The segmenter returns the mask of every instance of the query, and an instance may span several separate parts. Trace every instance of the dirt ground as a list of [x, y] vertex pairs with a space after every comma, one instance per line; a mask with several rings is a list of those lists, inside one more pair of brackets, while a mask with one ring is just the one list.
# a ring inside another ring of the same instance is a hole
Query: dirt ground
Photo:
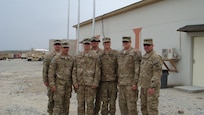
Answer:
[[[29, 62], [25, 60], [17, 59], [13, 60], [8, 60], [0, 61], [0, 115], [47, 115], [47, 101], [46, 88], [43, 84], [42, 79], [42, 61], [36, 62]], [[168, 88], [164, 89], [161, 89], [160, 102], [159, 107], [160, 115], [177, 115], [181, 114], [186, 115], [204, 115], [204, 92], [198, 93], [187, 93], [176, 90], [172, 88]], [[74, 91], [71, 100], [70, 111], [70, 115], [77, 115], [76, 110], [77, 112], [77, 104], [76, 95]], [[120, 115], [118, 104], [118, 100], [117, 102], [117, 115]], [[138, 108], [139, 114], [141, 114], [140, 110], [140, 105], [138, 100]]]

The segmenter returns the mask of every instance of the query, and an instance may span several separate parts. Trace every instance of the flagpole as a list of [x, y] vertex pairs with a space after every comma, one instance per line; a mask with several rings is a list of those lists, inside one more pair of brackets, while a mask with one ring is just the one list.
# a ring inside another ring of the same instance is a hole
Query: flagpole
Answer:
[[80, 34], [79, 36], [80, 30], [80, 0], [78, 0], [78, 18], [77, 31], [77, 44], [78, 48], [77, 46], [78, 50], [77, 48], [77, 54], [79, 51], [79, 46]]
[[67, 28], [67, 38], [69, 41], [69, 35], [70, 37], [69, 30], [69, 26], [70, 14], [70, 0], [68, 0], [68, 15]]
[[95, 36], [95, 0], [93, 0], [93, 13], [92, 26], [92, 30], [93, 28], [92, 32], [93, 30], [93, 36]]

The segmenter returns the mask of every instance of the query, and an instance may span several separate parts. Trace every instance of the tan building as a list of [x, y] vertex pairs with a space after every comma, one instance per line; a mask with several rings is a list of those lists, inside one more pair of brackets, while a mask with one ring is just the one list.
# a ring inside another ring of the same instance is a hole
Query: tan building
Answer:
[[[199, 86], [204, 87], [204, 74], [203, 69], [204, 61], [202, 58], [204, 54], [200, 53], [204, 48], [204, 10], [203, 3], [204, 5], [204, 0], [143, 0], [127, 6], [108, 13], [102, 15], [95, 18], [95, 34], [99, 36], [99, 40], [105, 36], [110, 37], [112, 41], [112, 48], [120, 50], [122, 48], [122, 44], [121, 39], [123, 35], [128, 35], [132, 37], [132, 45], [137, 49], [141, 50], [144, 55], [143, 44], [143, 39], [148, 38], [153, 38], [156, 52], [169, 60], [166, 61], [168, 68], [164, 67], [163, 69], [169, 69], [168, 85], [186, 85]], [[79, 41], [86, 37], [90, 37], [92, 32], [92, 19], [85, 21], [80, 23], [80, 36], [84, 37], [79, 39]], [[76, 29], [77, 32], [77, 25], [73, 25]]]

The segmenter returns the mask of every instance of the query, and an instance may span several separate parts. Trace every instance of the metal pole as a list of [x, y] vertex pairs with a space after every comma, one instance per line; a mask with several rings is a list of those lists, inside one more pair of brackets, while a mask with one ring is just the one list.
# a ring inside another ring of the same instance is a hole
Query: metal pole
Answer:
[[95, 36], [95, 0], [93, 0], [93, 13], [92, 26], [93, 32], [93, 36]]
[[79, 34], [80, 32], [80, 0], [78, 0], [78, 18], [77, 31], [77, 44], [78, 48], [77, 53], [79, 52], [79, 43], [78, 45], [80, 38], [79, 40], [80, 36]]
[[70, 14], [70, 0], [68, 0], [68, 15], [67, 28], [67, 38], [69, 41], [69, 34], [70, 36], [69, 31], [69, 26]]

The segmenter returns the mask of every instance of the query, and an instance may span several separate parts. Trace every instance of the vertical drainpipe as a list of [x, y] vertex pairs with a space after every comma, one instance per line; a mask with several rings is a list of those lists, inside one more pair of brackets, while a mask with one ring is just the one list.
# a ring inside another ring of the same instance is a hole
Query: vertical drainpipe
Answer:
[[180, 42], [179, 40], [180, 44], [178, 45], [180, 45], [179, 50], [181, 54], [181, 44], [182, 46], [181, 41], [181, 32], [178, 33], [180, 33], [179, 37], [180, 36], [179, 38]]

